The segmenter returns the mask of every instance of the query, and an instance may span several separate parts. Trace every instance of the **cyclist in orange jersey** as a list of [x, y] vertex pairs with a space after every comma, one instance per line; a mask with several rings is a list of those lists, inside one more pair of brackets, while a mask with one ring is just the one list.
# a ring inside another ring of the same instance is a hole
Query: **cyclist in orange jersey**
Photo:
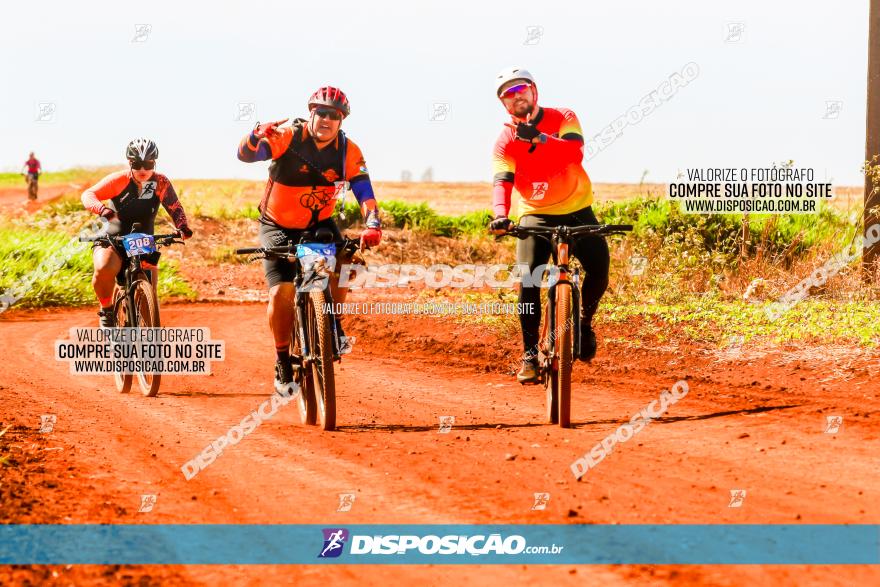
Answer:
[[[282, 126], [288, 119], [257, 125], [239, 144], [238, 159], [245, 162], [271, 160], [265, 193], [259, 206], [261, 212], [259, 234], [261, 247], [284, 246], [289, 240], [296, 244], [305, 230], [329, 230], [335, 240], [340, 240], [342, 235], [332, 217], [338, 197], [344, 197], [346, 183], [350, 186], [360, 204], [366, 227], [361, 236], [361, 246], [377, 247], [381, 239], [381, 226], [376, 202], [365, 161], [360, 148], [341, 131], [342, 120], [351, 113], [347, 96], [338, 88], [326, 86], [317, 90], [308, 101], [309, 119], [296, 119], [291, 126]], [[263, 260], [265, 277], [269, 288], [269, 302], [267, 311], [276, 349], [276, 379], [281, 386], [290, 383], [293, 377], [289, 356], [295, 290], [293, 265], [285, 259]], [[336, 289], [338, 274], [330, 282], [334, 301], [343, 302], [347, 291]], [[343, 336], [340, 316], [335, 316], [337, 331]], [[340, 349], [340, 354], [351, 349]]]
[[[81, 199], [85, 208], [108, 221], [106, 233], [112, 235], [129, 234], [134, 224], [141, 224], [140, 232], [153, 235], [155, 218], [161, 203], [184, 239], [192, 236], [184, 210], [169, 179], [154, 171], [159, 149], [151, 139], [139, 138], [128, 143], [126, 154], [130, 169], [109, 174], [82, 194]], [[115, 279], [123, 267], [123, 252], [96, 242], [93, 251], [94, 272], [92, 282], [101, 307], [99, 314], [101, 327], [115, 327], [115, 318], [112, 305]], [[155, 252], [150, 260], [153, 288], [157, 288], [159, 252]]]

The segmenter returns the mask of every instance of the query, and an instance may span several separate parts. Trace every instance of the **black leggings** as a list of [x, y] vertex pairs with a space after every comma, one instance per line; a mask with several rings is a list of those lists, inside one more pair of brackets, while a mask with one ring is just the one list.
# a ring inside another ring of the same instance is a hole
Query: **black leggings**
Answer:
[[[610, 257], [607, 243], [604, 237], [594, 236], [578, 237], [571, 253], [582, 265], [585, 273], [582, 277], [583, 284], [581, 290], [581, 311], [582, 325], [585, 327], [591, 323], [601, 298], [608, 286]], [[524, 348], [526, 352], [533, 352], [537, 349], [541, 316], [540, 287], [529, 287], [521, 286], [518, 302], [525, 305], [520, 308], [531, 308], [533, 312], [523, 312], [519, 314]], [[520, 226], [535, 227], [541, 226], [552, 227], [563, 225], [574, 226], [599, 223], [590, 206], [578, 211], [562, 215], [524, 215], [519, 222]], [[538, 266], [546, 263], [554, 253], [549, 242], [534, 236], [518, 241], [517, 248], [517, 263], [528, 264], [530, 274]]]

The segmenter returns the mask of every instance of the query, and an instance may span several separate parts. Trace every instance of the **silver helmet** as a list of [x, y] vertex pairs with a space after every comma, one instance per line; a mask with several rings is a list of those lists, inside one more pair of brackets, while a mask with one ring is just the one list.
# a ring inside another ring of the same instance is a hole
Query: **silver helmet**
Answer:
[[129, 161], [143, 161], [154, 160], [158, 158], [158, 148], [154, 141], [147, 138], [142, 137], [132, 140], [128, 145], [126, 151], [126, 156]]

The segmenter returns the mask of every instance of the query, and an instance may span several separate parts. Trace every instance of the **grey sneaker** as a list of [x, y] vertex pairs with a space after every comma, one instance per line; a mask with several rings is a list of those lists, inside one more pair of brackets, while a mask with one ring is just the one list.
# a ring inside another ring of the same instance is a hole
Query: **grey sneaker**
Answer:
[[294, 380], [293, 370], [289, 360], [285, 361], [279, 359], [276, 362], [275, 371], [274, 388], [277, 394], [287, 397], [294, 395], [298, 387]]
[[536, 357], [525, 355], [522, 360], [522, 366], [520, 370], [517, 374], [517, 381], [521, 384], [530, 384], [538, 382], [538, 362]]

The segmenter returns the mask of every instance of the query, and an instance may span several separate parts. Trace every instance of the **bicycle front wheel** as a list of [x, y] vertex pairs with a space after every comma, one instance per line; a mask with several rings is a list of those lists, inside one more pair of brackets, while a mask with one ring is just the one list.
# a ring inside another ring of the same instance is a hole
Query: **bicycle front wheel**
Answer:
[[300, 390], [297, 396], [297, 404], [300, 416], [301, 423], [304, 425], [312, 425], [316, 424], [316, 415], [317, 411], [314, 386], [314, 379], [310, 369], [304, 366], [303, 361], [302, 345], [300, 343], [297, 321], [295, 319], [291, 333], [290, 356], [299, 361], [299, 365], [295, 366], [297, 370], [295, 373], [295, 380], [300, 386]]
[[333, 319], [326, 306], [327, 301], [323, 291], [311, 291], [307, 300], [307, 331], [311, 349], [312, 360], [311, 364], [314, 393], [317, 406], [318, 417], [321, 427], [325, 430], [334, 430], [336, 425], [336, 411], [335, 382], [333, 362], [333, 349], [331, 320]]
[[554, 357], [555, 333], [551, 334], [551, 325], [550, 305], [548, 301], [543, 307], [539, 350], [540, 348], [539, 361], [542, 371], [546, 397], [546, 410], [548, 423], [558, 424], [558, 397], [557, 393], [558, 381], [558, 367]]
[[[139, 279], [135, 282], [134, 291], [134, 297], [136, 317], [136, 326], [140, 328], [156, 328], [160, 326], [158, 302], [152, 284], [145, 279]], [[157, 395], [162, 375], [144, 372], [137, 372], [136, 376], [142, 393], [149, 398]]]
[[572, 332], [573, 326], [572, 315], [572, 293], [570, 284], [558, 284], [556, 288], [556, 302], [555, 345], [558, 366], [557, 381], [558, 422], [560, 427], [566, 428], [570, 427], [572, 357], [573, 353], [573, 337]]
[[[114, 300], [113, 304], [115, 316], [115, 323], [117, 327], [127, 327], [132, 325], [128, 321], [126, 300], [123, 290], [117, 287], [114, 292]], [[114, 380], [118, 392], [123, 393], [128, 393], [131, 389], [133, 378], [132, 374], [114, 370]]]

